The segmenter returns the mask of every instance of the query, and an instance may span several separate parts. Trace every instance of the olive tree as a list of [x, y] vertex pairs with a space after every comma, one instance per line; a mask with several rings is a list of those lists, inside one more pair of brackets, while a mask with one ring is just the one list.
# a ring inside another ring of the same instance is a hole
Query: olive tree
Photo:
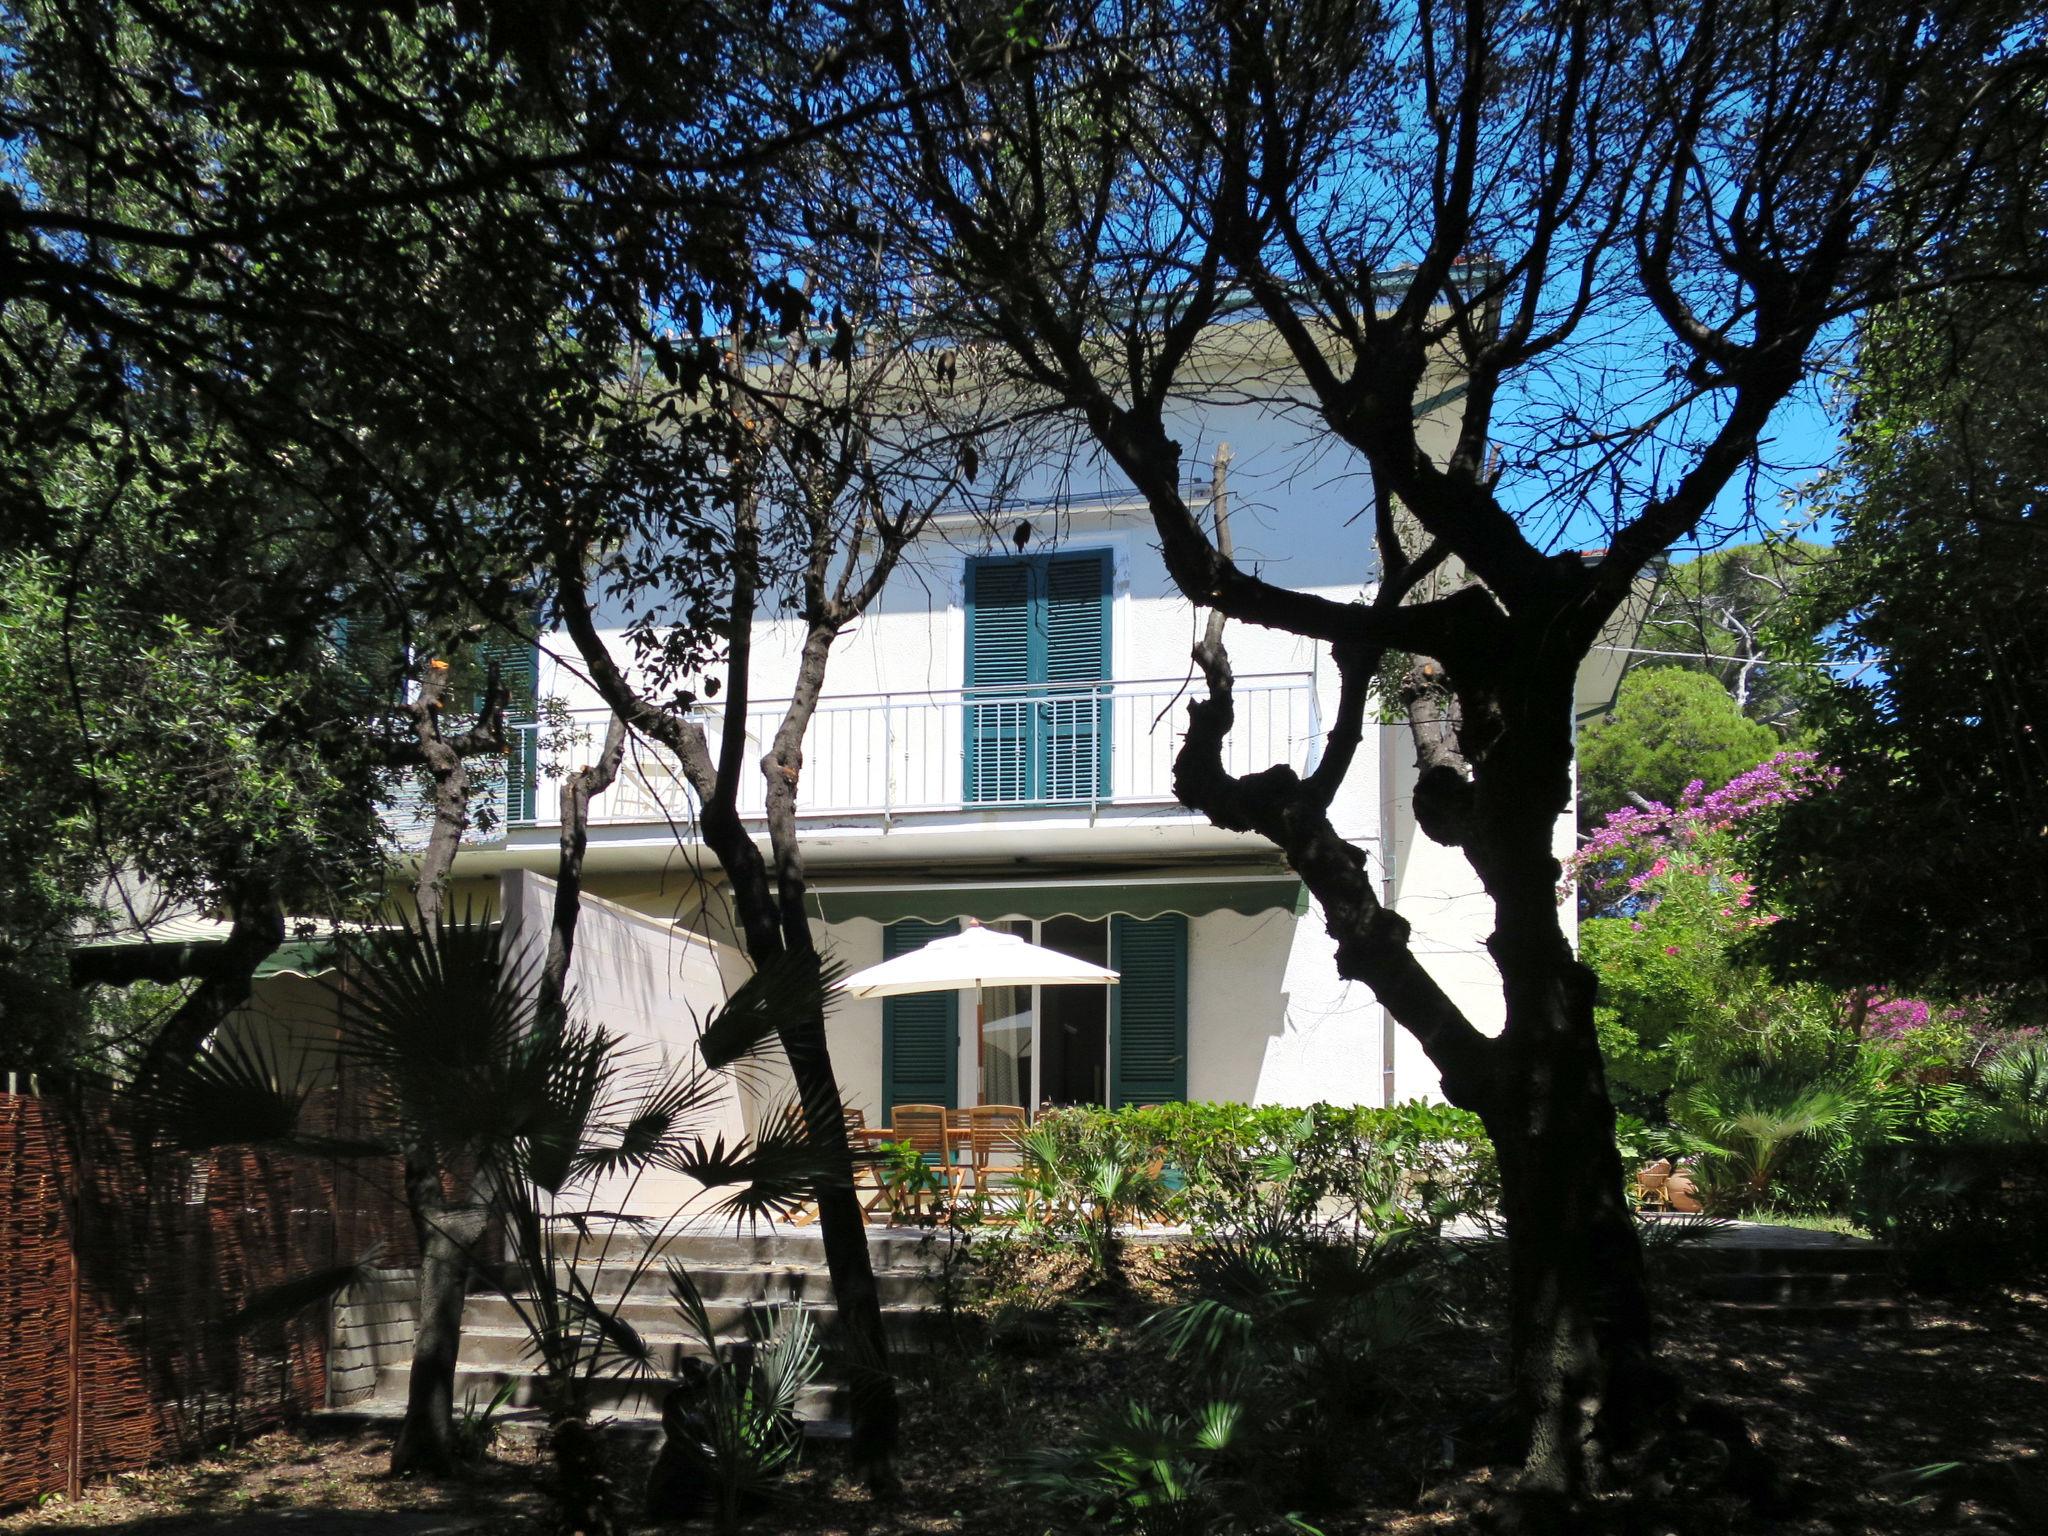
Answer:
[[[1016, 387], [1054, 402], [1143, 498], [1172, 578], [1212, 619], [1193, 652], [1207, 691], [1190, 705], [1175, 789], [1219, 826], [1262, 834], [1283, 852], [1317, 901], [1344, 976], [1364, 982], [1430, 1055], [1451, 1101], [1480, 1113], [1499, 1152], [1511, 1270], [1511, 1372], [1527, 1437], [1522, 1483], [1533, 1505], [1571, 1500], [1599, 1486], [1671, 1417], [1594, 1027], [1595, 982], [1560, 920], [1552, 828], [1571, 802], [1573, 689], [1582, 660], [1653, 560], [1700, 530], [1820, 351], [1874, 299], [1920, 281], [1970, 177], [1983, 121], [2017, 110], [2003, 84], [2038, 64], [2003, 6], [1568, 3], [1132, 0], [1069, 11], [899, 1], [874, 13], [875, 87], [902, 102], [851, 131], [816, 194], [897, 253], [905, 291], [944, 291], [964, 334], [999, 345]], [[1371, 600], [1347, 603], [1277, 585], [1237, 559], [1189, 497], [1175, 414], [1216, 387], [1218, 348], [1270, 349], [1270, 402], [1314, 421], [1332, 453], [1371, 472], [1355, 561], [1378, 569]], [[1431, 974], [1330, 805], [1362, 742], [1379, 677], [1396, 676], [1420, 767], [1413, 807], [1424, 834], [1463, 853], [1492, 907], [1505, 1028], [1482, 1030]], [[1223, 749], [1235, 715], [1225, 621], [1282, 630], [1327, 644], [1342, 686], [1317, 767], [1232, 774]], [[1946, 152], [1901, 160], [1897, 145], [1933, 135]]]

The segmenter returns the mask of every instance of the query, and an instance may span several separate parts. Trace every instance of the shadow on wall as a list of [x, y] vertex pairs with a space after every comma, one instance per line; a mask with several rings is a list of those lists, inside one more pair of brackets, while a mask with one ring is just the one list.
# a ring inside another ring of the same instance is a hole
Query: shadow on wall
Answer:
[[1187, 1091], [1190, 1101], [1237, 1101], [1253, 1103], [1272, 1096], [1269, 1063], [1285, 1056], [1291, 995], [1285, 986], [1297, 920], [1290, 911], [1275, 909], [1248, 916], [1224, 910], [1191, 920], [1189, 947], [1189, 1054]]

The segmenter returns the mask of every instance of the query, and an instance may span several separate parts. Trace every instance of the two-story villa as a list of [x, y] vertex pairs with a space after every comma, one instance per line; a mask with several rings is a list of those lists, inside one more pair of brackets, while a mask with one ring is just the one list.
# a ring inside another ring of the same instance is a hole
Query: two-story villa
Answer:
[[[1174, 800], [1171, 770], [1195, 677], [1188, 655], [1202, 618], [1168, 578], [1149, 517], [1109, 469], [1067, 464], [1041, 474], [1000, 518], [939, 516], [869, 613], [837, 646], [806, 746], [799, 815], [820, 945], [852, 971], [976, 919], [1118, 970], [1118, 986], [1007, 988], [840, 1004], [828, 1021], [834, 1062], [848, 1101], [882, 1124], [897, 1103], [1127, 1103], [1190, 1099], [1381, 1104], [1438, 1093], [1435, 1068], [1362, 986], [1340, 979], [1320, 914], [1270, 844], [1219, 830]], [[581, 1006], [619, 1033], [686, 1055], [705, 1016], [746, 972], [713, 860], [693, 832], [694, 801], [675, 764], [648, 742], [632, 743], [618, 780], [592, 803], [585, 909], [573, 978]], [[1373, 591], [1369, 477], [1265, 386], [1232, 392], [1229, 373], [1179, 424], [1194, 504], [1226, 509], [1236, 557], [1271, 580], [1346, 602]], [[1338, 830], [1367, 850], [1386, 900], [1412, 922], [1423, 961], [1475, 1020], [1500, 1017], [1499, 981], [1484, 946], [1492, 915], [1462, 857], [1419, 836], [1412, 813], [1413, 760], [1404, 725], [1372, 731], [1332, 809]], [[455, 865], [459, 895], [493, 901], [513, 929], [539, 934], [558, 847], [556, 773], [592, 755], [607, 718], [564, 635], [502, 658], [582, 727], [588, 742], [551, 764], [540, 744], [559, 724], [523, 723], [490, 835], [472, 838]], [[1336, 702], [1337, 676], [1322, 645], [1236, 623], [1226, 635], [1238, 681], [1232, 767], [1312, 766]], [[755, 629], [750, 732], [764, 745], [795, 676], [799, 629], [769, 616]], [[254, 1014], [316, 1031], [334, 1003], [319, 984], [284, 973], [260, 984]], [[1606, 708], [1620, 677], [1621, 644], [1597, 648], [1581, 680], [1580, 716]], [[725, 1123], [736, 1132], [782, 1096], [773, 1084], [735, 1089]], [[760, 778], [747, 775], [740, 808], [760, 814]], [[1560, 855], [1573, 845], [1570, 814], [1556, 828]], [[1455, 401], [1457, 380], [1446, 375], [1432, 398]]]
[[[1262, 839], [1220, 831], [1174, 800], [1171, 769], [1194, 677], [1188, 655], [1200, 618], [1169, 580], [1146, 512], [1108, 473], [1064, 465], [991, 527], [985, 518], [937, 518], [873, 610], [838, 646], [806, 748], [799, 814], [821, 946], [856, 970], [976, 919], [1118, 970], [1116, 988], [1015, 988], [842, 1004], [829, 1021], [834, 1060], [847, 1098], [880, 1124], [896, 1103], [1129, 1103], [1182, 1099], [1383, 1103], [1437, 1092], [1435, 1069], [1361, 986], [1340, 980], [1322, 920], [1300, 884]], [[632, 927], [631, 960], [578, 958], [584, 1004], [640, 1016], [647, 1033], [675, 1042], [743, 970], [713, 861], [692, 835], [693, 800], [673, 762], [643, 742], [593, 808], [585, 890], [602, 901], [600, 931]], [[1226, 504], [1237, 556], [1272, 580], [1347, 602], [1371, 593], [1370, 481], [1303, 420], [1248, 396], [1211, 400], [1187, 414], [1183, 439], [1195, 501]], [[1380, 727], [1332, 807], [1338, 829], [1368, 849], [1388, 900], [1413, 921], [1426, 962], [1475, 1018], [1499, 1017], [1498, 983], [1483, 945], [1491, 916], [1460, 856], [1418, 837], [1409, 805], [1413, 768], [1404, 728]], [[1236, 624], [1226, 634], [1239, 681], [1233, 767], [1313, 766], [1338, 683], [1323, 646]], [[502, 878], [512, 921], [533, 910], [532, 882], [554, 868], [556, 784], [531, 746], [506, 798], [502, 832], [459, 856], [459, 878]], [[756, 624], [751, 735], [765, 746], [795, 672], [798, 629], [771, 617]], [[606, 718], [565, 637], [543, 635], [529, 657], [539, 697], [561, 700], [595, 740]], [[1619, 677], [1618, 655], [1598, 652], [1581, 690], [1584, 709], [1604, 707]], [[747, 776], [741, 809], [760, 813], [760, 780]], [[1557, 828], [1560, 853], [1572, 846], [1569, 816]]]

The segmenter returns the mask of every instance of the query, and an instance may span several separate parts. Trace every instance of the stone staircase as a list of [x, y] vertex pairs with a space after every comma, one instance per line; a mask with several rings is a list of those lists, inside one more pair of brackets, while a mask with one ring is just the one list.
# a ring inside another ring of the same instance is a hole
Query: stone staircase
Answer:
[[[658, 1435], [661, 1401], [682, 1357], [707, 1353], [670, 1296], [666, 1265], [676, 1263], [691, 1273], [722, 1344], [748, 1340], [750, 1315], [772, 1303], [803, 1302], [810, 1310], [823, 1347], [824, 1369], [800, 1402], [799, 1413], [811, 1434], [830, 1438], [845, 1433], [845, 1373], [834, 1346], [838, 1323], [820, 1237], [812, 1228], [751, 1233], [688, 1232], [652, 1239], [620, 1232], [608, 1241], [586, 1239], [575, 1261], [600, 1304], [615, 1309], [655, 1351], [658, 1375], [610, 1374], [590, 1384], [596, 1415], [628, 1434]], [[503, 1294], [480, 1290], [467, 1300], [454, 1400], [479, 1412], [509, 1385], [512, 1393], [495, 1421], [515, 1436], [538, 1428], [541, 1380], [517, 1306]], [[936, 1272], [946, 1239], [924, 1232], [876, 1228], [868, 1235], [886, 1326], [894, 1349], [927, 1348], [937, 1307]], [[409, 1365], [402, 1357], [378, 1365], [372, 1395], [338, 1412], [357, 1422], [395, 1419], [403, 1415]], [[559, 1263], [572, 1262], [567, 1239], [558, 1245]]]
[[1896, 1295], [1885, 1246], [1868, 1240], [1795, 1229], [1749, 1228], [1685, 1251], [1686, 1287], [1717, 1315], [1728, 1319], [1804, 1326], [1853, 1328], [1896, 1323], [1908, 1314]]

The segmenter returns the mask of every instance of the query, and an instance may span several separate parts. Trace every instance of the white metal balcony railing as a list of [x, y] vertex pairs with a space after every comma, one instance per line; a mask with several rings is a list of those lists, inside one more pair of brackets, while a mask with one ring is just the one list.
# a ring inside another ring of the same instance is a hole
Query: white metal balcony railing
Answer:
[[[1002, 686], [829, 697], [819, 704], [806, 738], [798, 815], [893, 819], [898, 814], [1008, 808], [1100, 807], [1172, 803], [1172, 769], [1192, 685], [1176, 678], [1079, 684]], [[1303, 772], [1311, 769], [1322, 737], [1313, 675], [1301, 672], [1242, 676], [1235, 685], [1236, 722], [1226, 745], [1226, 766], [1241, 774], [1285, 761]], [[672, 756], [649, 741], [633, 741], [616, 782], [590, 805], [592, 824], [688, 823], [697, 804]], [[519, 727], [524, 736], [511, 753], [511, 772], [489, 786], [494, 820], [515, 826], [558, 824], [558, 781], [539, 760], [538, 735], [551, 727]], [[766, 749], [786, 706], [780, 700], [748, 710], [749, 769]], [[594, 752], [607, 720], [602, 709], [571, 712], [579, 743], [565, 755], [580, 763]], [[742, 779], [738, 809], [749, 818], [763, 815], [764, 781], [752, 770]], [[708, 704], [700, 715], [715, 740], [723, 712]], [[393, 806], [394, 824], [410, 805]]]

